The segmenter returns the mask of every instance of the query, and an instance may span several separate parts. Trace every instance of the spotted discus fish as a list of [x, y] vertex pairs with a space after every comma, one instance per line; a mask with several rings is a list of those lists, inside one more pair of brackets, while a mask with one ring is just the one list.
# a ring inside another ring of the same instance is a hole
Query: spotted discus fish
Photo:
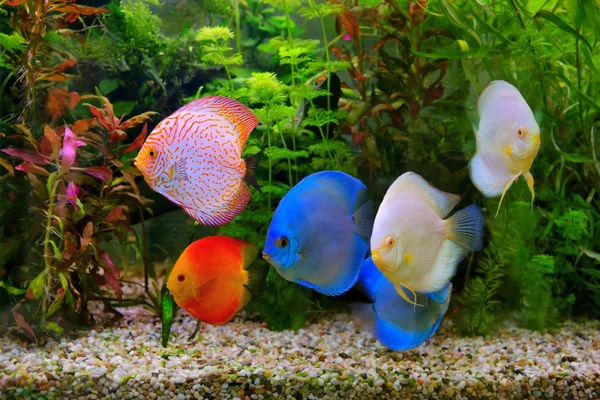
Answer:
[[258, 154], [246, 159], [241, 158], [242, 151], [249, 135], [259, 122], [256, 116], [247, 108], [235, 100], [219, 96], [208, 96], [190, 102], [165, 119], [161, 121], [148, 137], [135, 160], [135, 164], [150, 187], [184, 209], [190, 216], [203, 225], [215, 226], [227, 224], [244, 209], [252, 196], [247, 182], [260, 191], [255, 179], [255, 172]]

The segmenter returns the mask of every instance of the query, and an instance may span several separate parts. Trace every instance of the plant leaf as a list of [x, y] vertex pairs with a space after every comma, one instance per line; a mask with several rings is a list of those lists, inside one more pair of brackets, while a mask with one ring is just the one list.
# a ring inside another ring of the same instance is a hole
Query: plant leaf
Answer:
[[36, 300], [40, 298], [44, 293], [45, 287], [45, 270], [44, 270], [29, 284], [29, 289], [31, 289], [33, 296]]
[[15, 321], [25, 332], [26, 334], [32, 342], [34, 341], [38, 345], [38, 341], [31, 326], [27, 323], [22, 315], [17, 312], [17, 311], [20, 306], [26, 299], [23, 299], [15, 305], [15, 306], [12, 310], [12, 314]]
[[548, 10], [539, 10], [533, 18], [541, 18], [546, 20], [552, 23], [565, 32], [570, 34], [587, 45], [587, 47], [593, 52], [593, 48], [587, 40], [579, 33], [568, 24], [555, 14]]

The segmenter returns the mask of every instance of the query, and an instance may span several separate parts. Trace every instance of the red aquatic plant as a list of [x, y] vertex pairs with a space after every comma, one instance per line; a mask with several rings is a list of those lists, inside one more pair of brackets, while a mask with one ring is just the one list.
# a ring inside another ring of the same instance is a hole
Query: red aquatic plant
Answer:
[[[67, 112], [84, 99], [96, 104], [86, 103], [92, 118], [76, 120], [69, 125], [56, 126], [44, 125], [39, 134], [21, 124], [15, 126], [15, 131], [5, 138], [21, 145], [2, 149], [2, 153], [19, 161], [16, 170], [25, 173], [40, 205], [34, 209], [42, 223], [42, 263], [37, 276], [29, 283], [26, 294], [13, 312], [15, 320], [29, 335], [33, 332], [19, 310], [30, 302], [41, 303], [41, 328], [45, 330], [60, 330], [60, 326], [50, 320], [52, 316], [77, 314], [85, 321], [91, 321], [87, 308], [87, 301], [99, 295], [103, 286], [111, 288], [119, 301], [122, 296], [119, 269], [109, 253], [103, 247], [103, 243], [115, 237], [125, 242], [135, 239], [135, 232], [128, 226], [131, 211], [148, 208], [149, 201], [141, 196], [134, 179], [138, 172], [127, 158], [120, 159], [123, 154], [139, 149], [147, 133], [145, 123], [154, 113], [147, 113], [122, 121], [114, 116], [112, 105], [108, 99], [100, 96], [83, 96], [67, 91], [60, 94], [60, 100], [49, 105], [51, 114], [57, 110]], [[127, 131], [137, 127], [144, 124], [133, 143], [123, 145]], [[78, 99], [76, 104], [67, 104], [73, 99]], [[61, 102], [68, 105], [64, 109]], [[5, 158], [2, 165], [8, 164]]]

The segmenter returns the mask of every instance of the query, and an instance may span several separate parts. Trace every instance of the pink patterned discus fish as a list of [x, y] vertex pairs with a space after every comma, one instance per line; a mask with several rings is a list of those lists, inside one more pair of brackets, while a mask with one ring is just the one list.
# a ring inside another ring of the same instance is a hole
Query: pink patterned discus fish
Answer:
[[259, 122], [256, 116], [247, 108], [234, 99], [217, 96], [208, 96], [190, 102], [160, 122], [150, 134], [135, 160], [135, 164], [150, 187], [184, 209], [190, 216], [203, 225], [216, 226], [228, 223], [244, 209], [252, 196], [247, 182], [260, 191], [255, 179], [255, 172], [258, 154], [246, 159], [241, 158], [242, 151], [249, 135]]

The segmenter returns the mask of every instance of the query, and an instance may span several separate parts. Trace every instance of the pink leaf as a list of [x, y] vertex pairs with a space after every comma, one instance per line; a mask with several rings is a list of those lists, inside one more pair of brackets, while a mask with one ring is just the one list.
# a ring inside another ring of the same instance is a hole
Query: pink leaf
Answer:
[[104, 270], [105, 272], [104, 276], [106, 280], [115, 290], [118, 299], [121, 300], [122, 296], [122, 290], [120, 284], [118, 280], [119, 276], [119, 272], [116, 266], [113, 262], [108, 253], [104, 252], [103, 254], [103, 258], [106, 263], [108, 268]]
[[48, 171], [41, 167], [31, 163], [25, 162], [14, 168], [17, 170], [27, 173], [38, 174], [46, 176], [49, 176], [50, 174]]
[[67, 199], [69, 202], [73, 207], [73, 208], [77, 208], [77, 202], [76, 204], [78, 193], [79, 195], [79, 187], [72, 182], [69, 182], [68, 186], [66, 190], [66, 195]]
[[68, 126], [65, 126], [65, 130], [62, 151], [62, 166], [66, 173], [73, 164], [75, 160], [76, 152], [77, 147], [85, 146], [85, 143], [79, 140], [77, 140], [75, 135]]
[[112, 176], [112, 172], [108, 167], [98, 166], [99, 167], [95, 167], [83, 168], [82, 171], [92, 176], [102, 180], [105, 181], [109, 181]]
[[2, 149], [2, 153], [3, 152], [12, 156], [18, 157], [28, 162], [36, 164], [47, 164], [46, 159], [35, 151], [33, 150], [21, 149], [9, 148], [7, 149]]

